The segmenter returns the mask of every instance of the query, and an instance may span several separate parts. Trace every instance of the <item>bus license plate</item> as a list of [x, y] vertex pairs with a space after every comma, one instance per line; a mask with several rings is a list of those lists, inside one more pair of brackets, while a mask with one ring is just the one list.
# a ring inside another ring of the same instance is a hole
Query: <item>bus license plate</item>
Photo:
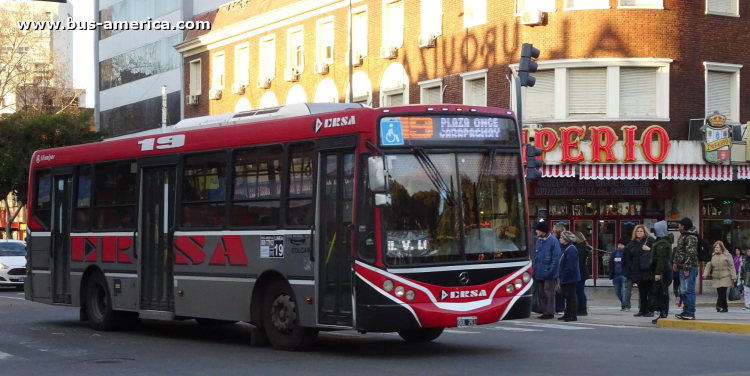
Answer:
[[457, 322], [457, 326], [460, 327], [467, 327], [476, 326], [477, 317], [459, 317]]

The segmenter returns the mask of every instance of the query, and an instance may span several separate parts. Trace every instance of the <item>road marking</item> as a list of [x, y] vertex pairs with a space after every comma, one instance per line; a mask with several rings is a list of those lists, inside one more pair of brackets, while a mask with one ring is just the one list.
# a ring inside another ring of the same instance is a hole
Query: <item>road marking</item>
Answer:
[[7, 353], [0, 351], [0, 360], [13, 359], [21, 359], [23, 358], [19, 358]]
[[479, 334], [479, 332], [466, 331], [462, 330], [445, 329], [444, 332], [450, 333], [469, 334]]
[[519, 328], [509, 327], [486, 327], [487, 329], [496, 330], [500, 330], [516, 332], [537, 332], [542, 331], [544, 330], [538, 329]]
[[525, 326], [544, 328], [558, 329], [567, 330], [590, 330], [594, 328], [581, 327], [570, 325], [549, 324], [543, 323], [534, 323], [516, 322], [513, 324]]
[[27, 300], [24, 298], [13, 297], [5, 296], [0, 296], [0, 298], [14, 299], [19, 300]]

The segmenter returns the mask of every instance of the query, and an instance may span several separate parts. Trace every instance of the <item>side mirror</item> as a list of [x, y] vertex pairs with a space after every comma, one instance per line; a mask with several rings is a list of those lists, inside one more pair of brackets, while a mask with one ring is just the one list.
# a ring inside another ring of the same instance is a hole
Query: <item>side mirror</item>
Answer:
[[371, 191], [375, 193], [383, 193], [387, 191], [387, 186], [385, 166], [383, 157], [379, 156], [368, 157], [369, 182]]
[[377, 207], [390, 206], [391, 204], [391, 195], [389, 194], [375, 194], [375, 204]]

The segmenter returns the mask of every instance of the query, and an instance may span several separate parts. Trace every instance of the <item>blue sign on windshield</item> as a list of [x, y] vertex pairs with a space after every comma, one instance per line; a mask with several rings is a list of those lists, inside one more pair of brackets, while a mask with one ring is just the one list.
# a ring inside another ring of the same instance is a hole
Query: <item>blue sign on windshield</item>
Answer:
[[401, 118], [384, 118], [381, 123], [381, 144], [385, 146], [391, 146], [404, 145], [402, 126]]

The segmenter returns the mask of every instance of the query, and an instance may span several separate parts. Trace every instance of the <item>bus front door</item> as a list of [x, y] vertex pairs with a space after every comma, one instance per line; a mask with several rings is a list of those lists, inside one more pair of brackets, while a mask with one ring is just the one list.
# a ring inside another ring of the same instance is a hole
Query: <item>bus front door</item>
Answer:
[[174, 254], [172, 244], [174, 221], [176, 166], [161, 166], [157, 167], [142, 168], [141, 180], [140, 241], [140, 296], [141, 310], [169, 312], [174, 312], [174, 295], [173, 266]]
[[55, 174], [53, 182], [54, 196], [53, 194], [52, 236], [51, 271], [52, 275], [53, 303], [71, 304], [70, 268], [71, 228], [70, 224], [71, 220], [72, 191], [72, 175], [68, 174], [60, 175]]
[[320, 206], [317, 211], [319, 215], [319, 244], [317, 258], [319, 277], [318, 323], [326, 325], [352, 326], [352, 283], [351, 232], [349, 228], [352, 223], [353, 208], [355, 159], [353, 150], [346, 151], [326, 152], [320, 154]]

